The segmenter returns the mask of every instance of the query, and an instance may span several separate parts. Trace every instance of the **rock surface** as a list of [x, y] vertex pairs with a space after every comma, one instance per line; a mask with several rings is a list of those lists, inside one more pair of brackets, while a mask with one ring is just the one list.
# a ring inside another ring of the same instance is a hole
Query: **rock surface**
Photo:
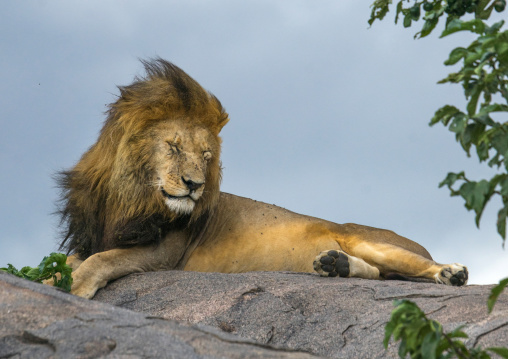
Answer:
[[96, 301], [85, 300], [60, 291], [52, 287], [29, 282], [0, 272], [0, 358], [186, 358], [311, 358], [309, 354], [292, 352], [285, 349], [278, 349], [237, 337], [209, 327], [183, 324], [119, 308]]
[[394, 299], [407, 298], [416, 302], [430, 317], [439, 321], [449, 330], [463, 324], [469, 336], [468, 345], [495, 346], [508, 346], [508, 294], [503, 292], [492, 314], [487, 315], [486, 300], [492, 286], [470, 286], [457, 288], [431, 284], [393, 281], [372, 281], [356, 279], [324, 278], [309, 274], [259, 272], [242, 274], [198, 273], [176, 271], [135, 274], [119, 279], [97, 293], [94, 301], [88, 301], [59, 291], [54, 288], [32, 283], [0, 272], [0, 358], [47, 358], [51, 357], [74, 358], [160, 358], [304, 358], [316, 356], [339, 358], [397, 358], [397, 344], [392, 343], [387, 352], [382, 345], [385, 324], [389, 317]]
[[392, 300], [405, 298], [416, 302], [430, 318], [440, 321], [446, 330], [451, 330], [460, 325], [466, 325], [465, 331], [469, 336], [468, 345], [493, 346], [508, 346], [508, 294], [504, 291], [490, 316], [487, 314], [486, 301], [492, 286], [451, 287], [433, 284], [396, 281], [373, 281], [357, 279], [325, 278], [310, 274], [260, 272], [240, 274], [200, 273], [177, 271], [134, 274], [120, 279], [110, 284], [96, 295], [95, 300], [150, 315], [178, 321], [213, 326], [223, 331], [264, 344], [270, 344], [332, 358], [358, 358], [397, 357], [398, 344], [392, 343], [387, 353], [382, 346], [385, 325], [393, 308]]

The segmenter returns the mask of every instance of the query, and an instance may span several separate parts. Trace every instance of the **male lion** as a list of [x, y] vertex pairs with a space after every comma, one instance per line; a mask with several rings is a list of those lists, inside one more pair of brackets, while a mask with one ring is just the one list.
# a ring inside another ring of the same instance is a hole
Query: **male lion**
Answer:
[[426, 279], [444, 284], [458, 286], [466, 284], [468, 277], [467, 268], [460, 264], [441, 265], [433, 261], [429, 253], [420, 245], [391, 231], [353, 224], [338, 224], [294, 213], [279, 207], [220, 192], [221, 169], [219, 132], [229, 119], [219, 101], [179, 68], [161, 59], [143, 62], [147, 75], [120, 89], [120, 97], [110, 107], [107, 118], [97, 141], [71, 170], [60, 174], [59, 183], [62, 188], [62, 204], [60, 210], [65, 230], [61, 248], [72, 254], [68, 262], [74, 268], [72, 293], [89, 299], [110, 281], [133, 272], [176, 269], [192, 271], [234, 273], [252, 271], [274, 271], [317, 272], [323, 276], [357, 277], [371, 279], [402, 277], [409, 279]]

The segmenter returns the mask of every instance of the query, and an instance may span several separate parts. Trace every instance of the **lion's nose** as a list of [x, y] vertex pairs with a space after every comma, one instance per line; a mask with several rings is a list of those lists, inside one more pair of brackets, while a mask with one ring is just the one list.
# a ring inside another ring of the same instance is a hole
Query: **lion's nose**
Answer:
[[189, 179], [184, 179], [186, 178], [182, 177], [182, 180], [187, 187], [190, 191], [194, 191], [200, 188], [204, 183], [201, 183], [195, 182]]

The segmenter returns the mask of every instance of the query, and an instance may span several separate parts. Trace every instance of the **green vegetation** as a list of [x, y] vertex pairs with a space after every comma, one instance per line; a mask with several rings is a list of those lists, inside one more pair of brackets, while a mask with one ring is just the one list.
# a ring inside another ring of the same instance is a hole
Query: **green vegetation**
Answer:
[[[36, 267], [25, 266], [20, 270], [16, 269], [12, 264], [8, 264], [7, 268], [0, 268], [1, 270], [19, 277], [40, 283], [45, 280], [53, 278], [53, 285], [70, 292], [72, 283], [72, 275], [71, 277], [72, 268], [66, 264], [67, 256], [61, 253], [52, 253], [48, 256], [44, 257], [40, 264]], [[60, 279], [58, 278], [57, 273], [60, 273]]]
[[[489, 24], [485, 22], [495, 12], [503, 12], [506, 8], [506, 0], [398, 0], [395, 12], [395, 24], [402, 16], [405, 29], [422, 19], [423, 25], [420, 31], [415, 34], [415, 38], [425, 38], [435, 29], [440, 19], [446, 20], [440, 38], [462, 31], [471, 32], [477, 38], [468, 46], [453, 49], [444, 64], [450, 66], [461, 64], [460, 70], [452, 73], [438, 83], [454, 83], [462, 85], [467, 104], [463, 110], [451, 105], [445, 105], [436, 111], [430, 122], [430, 126], [441, 123], [451, 131], [469, 157], [473, 147], [480, 162], [486, 162], [488, 166], [498, 171], [491, 179], [469, 180], [464, 172], [449, 173], [439, 185], [448, 187], [452, 196], [459, 196], [464, 199], [466, 208], [475, 212], [475, 222], [478, 227], [486, 205], [495, 195], [500, 197], [503, 207], [498, 211], [497, 230], [503, 241], [503, 247], [506, 240], [506, 226], [508, 214], [508, 86], [508, 31], [501, 31], [504, 21]], [[405, 300], [395, 301], [395, 307], [385, 328], [385, 349], [392, 337], [396, 341], [400, 340], [399, 355], [402, 359], [408, 355], [412, 358], [490, 358], [490, 352], [508, 359], [508, 348], [467, 348], [462, 340], [468, 337], [459, 327], [449, 333], [444, 332], [441, 324], [433, 320], [429, 320], [415, 303]], [[373, 3], [369, 25], [384, 18], [389, 11], [392, 0], [377, 0]], [[492, 291], [486, 303], [490, 314], [500, 293], [508, 286], [508, 278], [504, 278]]]
[[506, 279], [501, 280], [497, 286], [493, 288], [487, 302], [488, 308], [488, 312], [490, 313], [493, 309], [498, 297], [501, 293], [508, 285], [508, 278], [504, 278]]
[[[387, 349], [391, 336], [396, 341], [400, 341], [399, 349], [398, 353], [400, 358], [406, 358], [408, 354], [412, 359], [460, 358], [462, 359], [469, 358], [487, 359], [491, 357], [489, 352], [495, 353], [503, 358], [508, 358], [508, 348], [498, 347], [492, 347], [484, 350], [478, 347], [471, 348], [467, 348], [463, 340], [468, 338], [468, 335], [462, 331], [463, 327], [459, 327], [448, 333], [445, 333], [441, 324], [437, 321], [428, 319], [420, 308], [413, 302], [406, 300], [398, 300], [394, 302], [395, 308], [391, 313], [391, 317], [385, 328], [385, 334], [384, 345]], [[508, 277], [500, 282], [497, 286], [492, 289], [488, 302], [488, 311], [491, 312], [496, 301], [499, 295], [508, 284]]]
[[[415, 38], [427, 37], [436, 27], [440, 19], [444, 19], [444, 29], [439, 37], [444, 37], [462, 31], [471, 32], [477, 38], [468, 46], [453, 49], [444, 64], [448, 66], [461, 64], [460, 70], [452, 73], [438, 83], [454, 83], [462, 85], [467, 104], [463, 110], [451, 105], [446, 105], [437, 110], [430, 121], [430, 125], [441, 123], [452, 132], [469, 157], [473, 147], [480, 161], [495, 169], [497, 173], [491, 179], [470, 180], [464, 172], [449, 173], [439, 186], [447, 186], [452, 196], [459, 196], [464, 199], [466, 208], [475, 212], [475, 220], [478, 227], [486, 204], [494, 197], [500, 196], [502, 207], [498, 210], [497, 230], [505, 244], [508, 209], [508, 31], [501, 31], [505, 21], [488, 24], [486, 22], [494, 12], [503, 12], [506, 8], [506, 0], [425, 0], [421, 1], [399, 0], [396, 6], [395, 15], [395, 24], [402, 17], [403, 26], [407, 28], [421, 20], [423, 25], [420, 31], [416, 33]], [[371, 17], [368, 22], [371, 26], [375, 20], [382, 20], [388, 12], [393, 0], [376, 0], [372, 5]]]

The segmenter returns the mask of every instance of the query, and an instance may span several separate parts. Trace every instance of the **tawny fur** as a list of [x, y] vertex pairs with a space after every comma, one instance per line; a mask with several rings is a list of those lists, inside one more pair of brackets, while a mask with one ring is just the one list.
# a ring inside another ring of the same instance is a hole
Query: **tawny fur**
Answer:
[[107, 119], [97, 141], [71, 170], [61, 173], [59, 178], [62, 194], [60, 211], [65, 234], [60, 246], [70, 254], [69, 263], [74, 267], [72, 293], [89, 298], [109, 281], [134, 272], [177, 269], [231, 273], [251, 271], [277, 271], [316, 272], [325, 276], [354, 276], [367, 279], [377, 279], [398, 277], [421, 278], [449, 285], [464, 285], [467, 281], [467, 268], [461, 264], [442, 265], [435, 262], [424, 247], [391, 231], [353, 224], [338, 224], [294, 213], [279, 207], [220, 192], [221, 168], [220, 160], [221, 142], [219, 133], [229, 119], [219, 101], [179, 68], [161, 59], [144, 62], [147, 75], [120, 89], [120, 97], [110, 106]]

